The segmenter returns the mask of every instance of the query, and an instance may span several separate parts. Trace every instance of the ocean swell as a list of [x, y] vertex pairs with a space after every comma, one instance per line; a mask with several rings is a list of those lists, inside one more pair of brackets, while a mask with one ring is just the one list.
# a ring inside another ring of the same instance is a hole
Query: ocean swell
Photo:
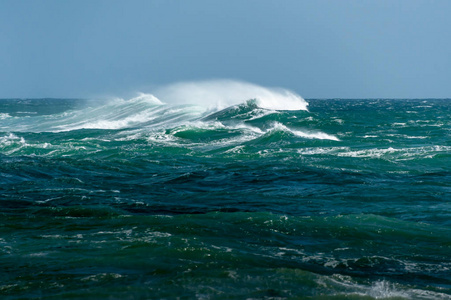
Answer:
[[[151, 94], [140, 93], [137, 97], [126, 99], [117, 98], [94, 101], [85, 101], [85, 104], [62, 112], [46, 115], [36, 113], [12, 118], [6, 116], [4, 129], [14, 128], [16, 132], [66, 132], [85, 129], [110, 130], [132, 130], [149, 133], [165, 131], [173, 132], [175, 128], [186, 127], [194, 128], [198, 133], [202, 131], [206, 134], [214, 133], [204, 128], [214, 127], [218, 124], [225, 127], [226, 131], [236, 133], [236, 129], [240, 128], [242, 133], [246, 135], [249, 128], [253, 130], [253, 136], [259, 136], [271, 131], [277, 130], [288, 132], [298, 137], [312, 139], [326, 139], [338, 141], [338, 137], [315, 130], [303, 130], [290, 128], [290, 122], [284, 119], [284, 112], [293, 112], [308, 113], [307, 109], [308, 103], [298, 95], [293, 92], [284, 89], [263, 87], [253, 84], [243, 82], [227, 80], [189, 82], [172, 84], [157, 89]], [[211, 139], [205, 136], [204, 140]], [[223, 140], [228, 140], [226, 135]]]

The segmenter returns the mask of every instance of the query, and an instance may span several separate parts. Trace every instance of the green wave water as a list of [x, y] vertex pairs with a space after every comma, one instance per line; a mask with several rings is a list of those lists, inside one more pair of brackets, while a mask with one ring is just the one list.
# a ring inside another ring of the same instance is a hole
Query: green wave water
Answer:
[[[128, 100], [93, 101], [66, 99], [0, 99], [0, 295], [6, 299], [224, 299], [451, 299], [451, 104], [447, 99], [417, 99], [309, 100], [308, 104], [294, 93], [252, 87], [259, 97], [223, 101], [226, 105], [210, 107], [207, 100], [166, 102], [162, 96], [144, 95]], [[169, 95], [181, 97], [174, 88]], [[232, 98], [243, 91], [235, 88]], [[197, 90], [191, 86], [189, 91], [195, 95]]]

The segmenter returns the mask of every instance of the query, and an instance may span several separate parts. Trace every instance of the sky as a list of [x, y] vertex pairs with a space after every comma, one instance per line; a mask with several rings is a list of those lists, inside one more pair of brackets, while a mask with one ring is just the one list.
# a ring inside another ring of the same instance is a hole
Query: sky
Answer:
[[451, 98], [451, 1], [415, 0], [339, 0], [283, 0], [192, 0], [188, 1], [160, 0], [38, 0], [0, 0], [0, 98], [39, 98], [44, 97], [85, 98], [109, 95], [121, 96], [139, 92], [148, 92], [157, 87], [177, 82], [218, 79], [234, 79], [270, 87], [283, 87], [296, 92], [305, 98]]

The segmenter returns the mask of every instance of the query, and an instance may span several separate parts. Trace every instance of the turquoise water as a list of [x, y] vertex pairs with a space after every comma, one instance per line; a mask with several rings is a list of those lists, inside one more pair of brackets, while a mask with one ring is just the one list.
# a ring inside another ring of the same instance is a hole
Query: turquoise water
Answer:
[[184, 102], [171, 102], [146, 94], [129, 100], [19, 99], [0, 99], [0, 295], [6, 299], [174, 299], [214, 299], [219, 298], [258, 299], [451, 299], [451, 101], [436, 99], [368, 99], [356, 100], [334, 99], [305, 101], [296, 95], [270, 90], [267, 98], [228, 100], [217, 106]]

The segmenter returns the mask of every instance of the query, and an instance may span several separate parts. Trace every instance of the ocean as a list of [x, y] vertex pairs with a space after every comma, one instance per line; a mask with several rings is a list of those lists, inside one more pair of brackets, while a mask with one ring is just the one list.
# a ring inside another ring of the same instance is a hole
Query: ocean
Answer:
[[233, 84], [219, 91], [217, 86], [176, 86], [157, 94], [142, 94], [132, 99], [1, 99], [0, 106], [0, 296], [5, 299], [451, 299], [451, 99], [304, 99], [290, 91]]

